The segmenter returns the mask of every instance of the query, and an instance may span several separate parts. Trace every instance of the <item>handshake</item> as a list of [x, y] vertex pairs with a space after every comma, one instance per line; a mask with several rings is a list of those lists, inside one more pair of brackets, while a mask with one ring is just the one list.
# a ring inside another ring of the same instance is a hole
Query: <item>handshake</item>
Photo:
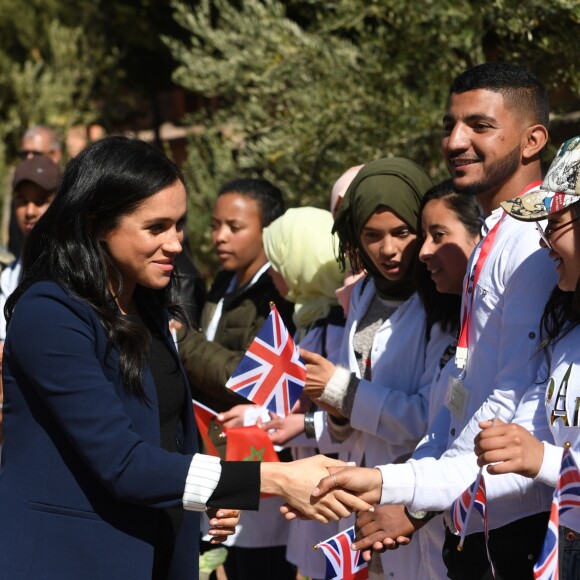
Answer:
[[420, 522], [414, 522], [402, 506], [385, 505], [377, 508], [373, 507], [380, 502], [382, 487], [382, 473], [376, 468], [357, 468], [345, 462], [318, 455], [313, 457], [288, 463], [265, 463], [261, 464], [262, 492], [278, 495], [287, 503], [280, 509], [286, 519], [315, 519], [324, 523], [349, 516], [353, 512], [358, 512], [357, 521], [357, 533], [354, 549], [363, 550], [365, 559], [370, 558], [369, 548], [377, 550], [392, 549], [410, 542], [411, 535], [420, 526]]

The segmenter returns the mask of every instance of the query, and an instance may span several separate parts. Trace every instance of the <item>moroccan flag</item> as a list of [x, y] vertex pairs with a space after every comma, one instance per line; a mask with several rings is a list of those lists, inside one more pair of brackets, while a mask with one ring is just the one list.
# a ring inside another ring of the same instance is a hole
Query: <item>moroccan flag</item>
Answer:
[[325, 576], [326, 580], [364, 580], [368, 579], [368, 569], [367, 564], [364, 560], [360, 551], [353, 551], [350, 546], [354, 541], [355, 534], [354, 525], [346, 530], [316, 545], [315, 549], [321, 548], [326, 558], [326, 572]]
[[302, 392], [306, 378], [306, 368], [300, 357], [298, 349], [295, 345], [276, 308], [273, 304], [271, 312], [226, 385], [230, 389], [258, 405], [265, 407], [277, 415], [284, 417], [289, 413]]
[[212, 421], [217, 417], [217, 413], [208, 407], [192, 399], [194, 414], [198, 430], [204, 443], [207, 454], [218, 457], [220, 456], [209, 434]]
[[256, 426], [247, 426], [245, 427], [231, 428], [227, 429], [226, 461], [260, 461], [275, 462], [279, 461], [278, 456], [268, 435], [264, 430]]

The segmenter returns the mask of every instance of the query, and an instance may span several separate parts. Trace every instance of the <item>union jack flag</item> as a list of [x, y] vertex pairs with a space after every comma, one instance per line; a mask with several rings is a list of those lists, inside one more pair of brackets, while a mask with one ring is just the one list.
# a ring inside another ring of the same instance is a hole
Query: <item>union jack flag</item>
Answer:
[[559, 551], [558, 536], [560, 515], [572, 509], [578, 509], [580, 505], [580, 473], [570, 450], [567, 446], [563, 453], [561, 467], [557, 485], [554, 492], [547, 532], [538, 562], [534, 565], [534, 579], [539, 580], [558, 580], [559, 576], [558, 563]]
[[[452, 519], [457, 532], [463, 536], [471, 514], [472, 509], [476, 509], [486, 522], [486, 498], [485, 481], [483, 476], [479, 477], [452, 503], [451, 508]], [[470, 509], [470, 503], [474, 500], [473, 508]]]
[[467, 525], [473, 509], [477, 510], [483, 518], [487, 555], [493, 577], [495, 577], [495, 570], [489, 550], [488, 541], [489, 533], [487, 511], [485, 479], [480, 471], [473, 483], [451, 504], [451, 514], [454, 525], [461, 537], [460, 546], [462, 546], [467, 532]]
[[368, 571], [367, 564], [364, 560], [360, 551], [353, 551], [350, 546], [354, 541], [355, 536], [354, 525], [346, 530], [316, 545], [322, 549], [326, 558], [326, 580], [364, 580], [368, 579]]
[[276, 414], [283, 417], [289, 414], [294, 404], [298, 399], [303, 389], [306, 378], [306, 368], [300, 357], [298, 349], [295, 345], [275, 306], [273, 304], [270, 314], [227, 383], [226, 387], [255, 403], [266, 408]]
[[569, 448], [565, 448], [563, 454], [561, 468], [556, 491], [559, 497], [559, 514], [561, 515], [571, 509], [576, 509], [580, 507], [580, 472]]
[[544, 542], [537, 562], [534, 567], [533, 573], [536, 580], [558, 580], [559, 576], [558, 563], [558, 548], [559, 516], [558, 501], [555, 493], [553, 499], [548, 527]]

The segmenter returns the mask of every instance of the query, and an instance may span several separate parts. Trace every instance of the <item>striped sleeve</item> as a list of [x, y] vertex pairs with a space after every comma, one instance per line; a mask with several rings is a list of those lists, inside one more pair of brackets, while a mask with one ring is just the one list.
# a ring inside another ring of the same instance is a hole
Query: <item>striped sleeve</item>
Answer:
[[205, 511], [207, 502], [213, 493], [217, 486], [221, 476], [222, 467], [219, 458], [198, 453], [194, 455], [187, 475], [183, 499], [183, 505], [184, 509], [192, 511]]

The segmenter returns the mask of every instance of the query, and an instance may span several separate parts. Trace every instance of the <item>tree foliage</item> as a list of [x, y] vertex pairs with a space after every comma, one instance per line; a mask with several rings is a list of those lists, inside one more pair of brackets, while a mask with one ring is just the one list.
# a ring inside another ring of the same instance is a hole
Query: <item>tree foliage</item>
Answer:
[[165, 0], [77, 0], [73, 5], [63, 0], [0, 0], [0, 114], [0, 182], [4, 183], [8, 165], [14, 162], [14, 153], [26, 128], [34, 124], [46, 124], [52, 126], [64, 137], [68, 128], [76, 124], [102, 123], [109, 127], [128, 125], [138, 117], [135, 105], [139, 100], [154, 104], [157, 92], [171, 85], [171, 73], [174, 63], [168, 50], [161, 42], [160, 33], [170, 33], [178, 38], [181, 32], [172, 17], [172, 10]]
[[[229, 150], [234, 164], [223, 167], [242, 175], [263, 175], [284, 188], [291, 203], [326, 205], [331, 185], [346, 167], [387, 155], [405, 155], [422, 163], [435, 178], [445, 176], [439, 153], [440, 127], [450, 82], [462, 70], [487, 60], [507, 60], [524, 64], [536, 71], [549, 88], [568, 94], [567, 106], [577, 106], [580, 93], [580, 43], [575, 41], [580, 31], [579, 0], [534, 0], [524, 3], [514, 0], [328, 0], [323, 2], [263, 0], [202, 0], [195, 9], [181, 0], [173, 0], [176, 21], [188, 32], [188, 40], [164, 39], [179, 64], [174, 75], [175, 82], [192, 91], [220, 99], [218, 110], [199, 112], [193, 120]], [[207, 172], [206, 162], [193, 147], [189, 161], [192, 170]], [[223, 181], [233, 174], [213, 174], [213, 181]], [[212, 195], [197, 189], [197, 196]]]

